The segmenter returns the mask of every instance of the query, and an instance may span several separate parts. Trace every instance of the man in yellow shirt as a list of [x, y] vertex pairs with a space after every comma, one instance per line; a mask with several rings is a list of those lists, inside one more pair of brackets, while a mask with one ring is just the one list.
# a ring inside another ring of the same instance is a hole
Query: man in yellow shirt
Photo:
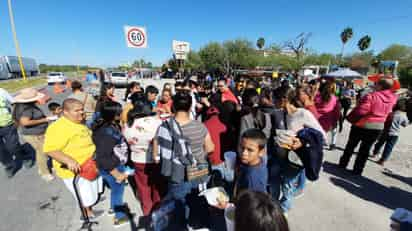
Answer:
[[[73, 99], [66, 99], [63, 103], [63, 116], [49, 126], [46, 131], [44, 145], [43, 149], [46, 154], [53, 158], [53, 165], [57, 176], [61, 178], [71, 193], [76, 197], [72, 182], [73, 182], [74, 174], [80, 172], [80, 166], [87, 160], [92, 157], [95, 151], [95, 146], [92, 140], [91, 131], [82, 123], [84, 116], [83, 104], [79, 100]], [[77, 183], [77, 187], [80, 195], [83, 208], [89, 217], [90, 218], [96, 218], [98, 214], [93, 213], [91, 206], [96, 203], [98, 197], [99, 185], [101, 182], [100, 177], [93, 181], [90, 181], [80, 177]], [[62, 165], [66, 165], [68, 168], [62, 168]]]

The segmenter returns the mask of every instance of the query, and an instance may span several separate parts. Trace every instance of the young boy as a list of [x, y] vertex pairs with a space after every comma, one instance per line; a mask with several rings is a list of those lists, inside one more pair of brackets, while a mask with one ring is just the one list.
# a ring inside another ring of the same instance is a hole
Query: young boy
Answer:
[[52, 102], [48, 104], [48, 108], [50, 113], [51, 113], [52, 116], [56, 116], [60, 117], [61, 113], [62, 113], [62, 109], [60, 105], [61, 104], [59, 104], [55, 102]]
[[381, 148], [385, 144], [384, 150], [380, 159], [377, 163], [384, 167], [384, 162], [386, 162], [390, 156], [393, 148], [396, 144], [398, 140], [401, 127], [406, 127], [409, 123], [406, 113], [406, 101], [401, 99], [397, 103], [394, 108], [392, 113], [388, 115], [387, 121], [385, 123], [385, 128], [380, 137], [374, 148], [373, 157], [377, 156]]
[[257, 129], [248, 129], [242, 134], [240, 142], [240, 151], [239, 156], [240, 164], [237, 172], [236, 189], [236, 194], [238, 194], [243, 190], [249, 190], [266, 193], [267, 191], [268, 173], [266, 164], [263, 160], [266, 150], [265, 148], [267, 140], [265, 134], [261, 130]]

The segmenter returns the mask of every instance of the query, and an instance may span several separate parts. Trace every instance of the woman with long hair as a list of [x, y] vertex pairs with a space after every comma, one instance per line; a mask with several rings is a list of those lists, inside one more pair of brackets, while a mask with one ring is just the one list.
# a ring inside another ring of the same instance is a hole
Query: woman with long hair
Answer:
[[330, 136], [331, 140], [329, 144], [330, 150], [334, 150], [336, 145], [337, 127], [340, 116], [340, 103], [338, 99], [335, 95], [336, 90], [336, 86], [334, 82], [328, 80], [320, 85], [319, 92], [315, 97], [315, 105], [319, 114], [319, 118], [318, 119], [324, 131], [328, 133], [330, 132]]
[[104, 101], [101, 106], [101, 118], [92, 126], [93, 133], [92, 137], [96, 147], [96, 161], [100, 174], [108, 185], [110, 186], [111, 193], [111, 197], [109, 214], [114, 214], [115, 218], [113, 223], [115, 227], [119, 227], [128, 223], [129, 219], [124, 209], [123, 198], [125, 184], [124, 183], [128, 176], [126, 164], [129, 155], [127, 143], [121, 132], [121, 128], [118, 122], [121, 111], [121, 106], [119, 103], [111, 101]]
[[157, 150], [153, 145], [153, 140], [158, 128], [162, 122], [157, 116], [152, 114], [150, 107], [142, 102], [136, 102], [132, 110], [128, 112], [127, 119], [127, 123], [124, 127], [123, 133], [129, 144], [131, 152], [131, 159], [134, 165], [135, 173], [134, 177], [136, 184], [136, 191], [140, 197], [141, 205], [144, 216], [148, 216], [152, 210], [160, 201], [165, 192], [165, 187], [166, 185], [160, 173], [160, 165], [156, 163], [153, 157]]
[[126, 89], [124, 101], [127, 102], [131, 102], [130, 97], [133, 93], [138, 92], [142, 92], [142, 90], [140, 85], [141, 84], [135, 81], [134, 81], [130, 83], [129, 83]]
[[[290, 143], [289, 142], [281, 155], [275, 155], [274, 158], [275, 164], [273, 165], [279, 169], [278, 174], [282, 180], [281, 185], [282, 197], [279, 201], [284, 212], [287, 212], [291, 207], [294, 196], [301, 193], [305, 184], [306, 178], [304, 169], [297, 169], [290, 167], [288, 156], [288, 150], [296, 150], [302, 147], [301, 140], [295, 136], [299, 131], [305, 128], [311, 128], [320, 132], [325, 140], [326, 135], [318, 121], [311, 112], [303, 108], [297, 107], [297, 96], [296, 91], [290, 88], [280, 87], [274, 91], [274, 98], [276, 107], [284, 111], [284, 116], [283, 121], [285, 129], [291, 134], [289, 139]], [[276, 138], [280, 139], [279, 134]], [[278, 190], [277, 188], [272, 190]]]

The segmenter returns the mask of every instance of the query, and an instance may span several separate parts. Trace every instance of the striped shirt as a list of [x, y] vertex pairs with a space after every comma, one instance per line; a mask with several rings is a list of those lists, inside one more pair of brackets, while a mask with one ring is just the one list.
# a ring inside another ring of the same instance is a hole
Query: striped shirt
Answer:
[[204, 149], [204, 142], [205, 138], [208, 133], [208, 131], [204, 124], [198, 121], [193, 120], [186, 124], [182, 126], [181, 127], [183, 135], [183, 136], [189, 139], [191, 148], [192, 154], [198, 163], [204, 164], [207, 163], [207, 154]]

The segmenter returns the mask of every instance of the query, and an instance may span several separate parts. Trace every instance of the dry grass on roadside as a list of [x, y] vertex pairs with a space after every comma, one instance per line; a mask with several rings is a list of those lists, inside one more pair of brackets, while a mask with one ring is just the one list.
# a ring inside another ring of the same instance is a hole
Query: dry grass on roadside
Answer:
[[28, 87], [36, 87], [42, 85], [47, 84], [47, 79], [44, 77], [40, 77], [42, 78], [34, 78], [32, 79], [30, 78], [26, 80], [20, 79], [16, 80], [4, 81], [0, 81], [0, 88], [2, 88], [9, 92], [9, 93], [13, 93], [21, 89]]

